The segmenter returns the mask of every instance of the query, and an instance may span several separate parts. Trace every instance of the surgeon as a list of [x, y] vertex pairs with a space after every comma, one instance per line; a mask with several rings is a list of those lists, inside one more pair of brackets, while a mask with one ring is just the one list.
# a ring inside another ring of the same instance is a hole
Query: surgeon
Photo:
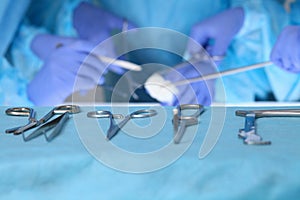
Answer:
[[[290, 24], [298, 24], [297, 14], [298, 2], [294, 3], [290, 1], [263, 1], [259, 0], [249, 1], [190, 1], [189, 4], [180, 1], [164, 3], [156, 1], [146, 4], [142, 1], [118, 1], [102, 1], [102, 6], [106, 9], [121, 16], [131, 20], [136, 23], [139, 27], [152, 26], [169, 28], [190, 35], [194, 40], [205, 48], [211, 56], [225, 56], [221, 63], [217, 63], [219, 70], [223, 70], [270, 60], [271, 51], [280, 32], [286, 26]], [[298, 78], [298, 74], [294, 74], [284, 71], [280, 68], [275, 66], [269, 66], [264, 69], [257, 70], [236, 75], [229, 77], [225, 77], [221, 80], [217, 80], [216, 84], [212, 89], [211, 83], [206, 84], [202, 82], [191, 85], [196, 95], [196, 99], [185, 87], [179, 88], [176, 94], [176, 98], [170, 98], [166, 101], [162, 100], [162, 104], [171, 105], [178, 104], [178, 99], [183, 99], [187, 103], [201, 103], [207, 105], [211, 104], [212, 98], [216, 101], [233, 103], [242, 102], [250, 102], [262, 100], [294, 101], [299, 99]], [[147, 57], [149, 61], [153, 61], [153, 57], [160, 58], [162, 62], [170, 65], [181, 62], [169, 56], [166, 58], [158, 54], [158, 56]], [[172, 40], [165, 37], [163, 41], [162, 39], [153, 37], [149, 37], [153, 42], [164, 43], [171, 46], [176, 44]], [[190, 78], [194, 69], [190, 67], [179, 71], [183, 78]], [[193, 45], [188, 45], [186, 51], [191, 57], [200, 50]], [[177, 75], [164, 77], [171, 82], [178, 79]], [[145, 60], [145, 56], [136, 55], [136, 61], [141, 63], [141, 58]], [[225, 86], [226, 99], [223, 90]], [[277, 80], [286, 80], [284, 83]], [[177, 15], [179, 9], [181, 13]]]
[[[259, 101], [300, 101], [300, 95], [299, 54], [298, 52], [299, 20], [299, 2], [287, 1], [231, 1], [231, 6], [236, 7], [224, 11], [199, 22], [194, 25], [190, 33], [191, 39], [187, 47], [188, 55], [192, 56], [203, 50], [193, 43], [196, 42], [204, 47], [211, 56], [224, 56], [224, 60], [220, 63], [217, 63], [220, 71], [227, 70], [233, 68], [271, 60], [275, 64], [272, 66], [267, 66], [264, 68], [219, 79], [212, 90], [216, 93], [206, 91], [201, 82], [191, 85], [198, 95], [196, 101], [192, 99], [193, 95], [190, 91], [187, 92], [186, 87], [177, 88], [179, 91], [176, 95], [187, 103], [196, 102], [204, 104], [211, 103], [206, 99], [213, 99], [218, 102], [235, 103]], [[187, 70], [178, 71], [183, 75], [182, 79], [186, 78], [190, 78], [189, 75], [193, 68], [187, 68]], [[164, 76], [165, 80], [171, 82], [179, 78], [174, 74], [172, 77], [168, 76]], [[162, 99], [168, 104], [173, 105], [177, 103], [175, 98], [170, 100], [168, 99]], [[205, 99], [203, 96], [209, 96]]]
[[[17, 2], [5, 1], [0, 1], [0, 26], [1, 30], [0, 37], [1, 42], [0, 43], [1, 60], [0, 65], [0, 105], [32, 105], [34, 104], [27, 93], [27, 86], [29, 82], [40, 68], [42, 64], [41, 60], [37, 58], [30, 48], [31, 42], [36, 35], [40, 33], [53, 32], [51, 33], [68, 35], [72, 32], [63, 19], [59, 19], [60, 24], [56, 22], [55, 16], [58, 16], [64, 8], [60, 1], [55, 1], [45, 0], [41, 1], [33, 0], [21, 0]], [[63, 16], [67, 19], [67, 15]]]
[[[54, 105], [63, 103], [70, 94], [78, 90], [84, 91], [98, 84], [103, 84], [104, 80], [103, 74], [110, 70], [106, 68], [103, 63], [91, 56], [86, 61], [84, 67], [79, 68], [86, 56], [100, 41], [105, 39], [110, 36], [110, 29], [122, 29], [123, 19], [116, 17], [112, 14], [106, 12], [107, 16], [110, 20], [104, 20], [104, 13], [101, 17], [103, 21], [101, 28], [102, 37], [97, 37], [97, 42], [92, 38], [78, 38], [78, 32], [73, 26], [73, 11], [82, 0], [73, 1], [29, 0], [21, 0], [18, 4], [8, 3], [10, 1], [1, 1], [0, 6], [0, 21], [1, 31], [0, 36], [1, 40], [0, 47], [1, 57], [0, 68], [1, 72], [0, 77], [0, 105]], [[112, 56], [114, 54], [112, 45], [107, 45], [107, 47], [97, 52], [100, 55]], [[116, 66], [111, 66], [114, 73], [123, 73], [123, 70]], [[87, 24], [85, 25], [92, 31], [96, 30]], [[77, 79], [78, 87], [74, 88], [75, 79]], [[126, 25], [131, 28], [129, 21]], [[106, 21], [113, 23], [106, 25]]]
[[[113, 44], [107, 43], [98, 48], [91, 54], [92, 50], [100, 43], [111, 36], [114, 30], [121, 31], [123, 24], [123, 19], [105, 11], [98, 12], [97, 18], [102, 20], [95, 26], [91, 23], [94, 18], [89, 18], [89, 14], [73, 20], [73, 11], [76, 16], [76, 9], [72, 11], [72, 23], [75, 29], [76, 33], [81, 38], [75, 37], [67, 37], [50, 34], [40, 34], [35, 36], [31, 43], [31, 48], [36, 55], [43, 61], [43, 65], [39, 71], [28, 85], [27, 92], [30, 99], [35, 105], [54, 105], [62, 103], [70, 95], [75, 92], [87, 91], [94, 88], [97, 85], [101, 85], [105, 82], [104, 75], [110, 70], [120, 75], [125, 71], [117, 66], [112, 65], [108, 66], [96, 57], [103, 56], [115, 58]], [[94, 7], [88, 7], [92, 9], [83, 12], [93, 12]], [[128, 28], [132, 28], [131, 22], [127, 22]], [[82, 24], [78, 28], [77, 24]], [[93, 35], [88, 33], [94, 33]]]
[[[272, 61], [274, 65], [265, 67], [265, 68], [225, 77], [221, 80], [217, 80], [215, 101], [233, 103], [260, 101], [300, 101], [299, 50], [299, 26], [300, 22], [299, 13], [299, 1], [244, 1], [239, 3], [243, 9], [234, 14], [237, 11], [228, 10], [207, 19], [195, 25], [192, 30], [191, 37], [196, 40], [199, 44], [204, 45], [211, 55], [224, 55], [225, 59], [220, 63], [218, 67], [220, 71], [236, 67], [268, 61]], [[198, 50], [189, 45], [188, 50], [192, 54]], [[225, 87], [226, 98], [221, 95], [223, 87]], [[210, 43], [213, 39], [214, 43]]]

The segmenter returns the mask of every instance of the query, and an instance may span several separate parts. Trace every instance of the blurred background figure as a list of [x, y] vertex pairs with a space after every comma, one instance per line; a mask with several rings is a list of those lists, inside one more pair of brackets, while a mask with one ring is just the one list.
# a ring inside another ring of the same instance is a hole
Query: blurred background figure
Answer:
[[[106, 67], [100, 60], [94, 59], [92, 55], [83, 63], [90, 50], [111, 36], [122, 31], [125, 21], [129, 29], [144, 27], [157, 27], [170, 29], [188, 35], [205, 48], [211, 56], [225, 56], [222, 62], [217, 62], [218, 70], [222, 70], [270, 60], [270, 54], [280, 32], [284, 29], [274, 48], [271, 59], [278, 67], [269, 66], [265, 68], [228, 77], [207, 83], [201, 82], [190, 85], [191, 91], [196, 95], [189, 95], [185, 87], [177, 88], [176, 98], [171, 98], [167, 101], [159, 101], [164, 105], [175, 105], [179, 103], [200, 103], [208, 105], [213, 101], [236, 103], [260, 100], [297, 101], [300, 97], [299, 75], [288, 71], [298, 72], [298, 57], [295, 50], [291, 56], [281, 49], [288, 48], [284, 43], [292, 43], [296, 44], [298, 31], [296, 26], [284, 28], [286, 25], [299, 25], [299, 2], [295, 2], [276, 0], [272, 1], [254, 0], [229, 0], [225, 1], [219, 0], [210, 1], [192, 0], [188, 2], [181, 0], [162, 1], [158, 0], [147, 1], [143, 0], [104, 0], [83, 2], [79, 0], [52, 1], [24, 0], [19, 13], [19, 17], [10, 22], [11, 30], [7, 34], [6, 45], [3, 51], [3, 56], [1, 80], [3, 83], [9, 81], [14, 89], [3, 88], [1, 92], [1, 104], [23, 103], [41, 105], [52, 105], [62, 103], [74, 90], [73, 86], [76, 78], [79, 82], [78, 92], [85, 91], [106, 83], [113, 85], [127, 72], [117, 66]], [[167, 34], [150, 32], [142, 37], [129, 39], [127, 45], [134, 48], [145, 42], [175, 50], [179, 55], [159, 49], [153, 49], [149, 48], [132, 51], [121, 58], [144, 66], [143, 75], [130, 72], [128, 78], [141, 85], [154, 73], [161, 70], [157, 67], [152, 67], [147, 63], [158, 63], [165, 66], [174, 66], [182, 61], [182, 55], [189, 59], [201, 50], [187, 40], [178, 42]], [[116, 56], [116, 45], [108, 42], [105, 48], [98, 50], [99, 54], [112, 57]], [[177, 71], [183, 79], [193, 77], [195, 69], [192, 65]], [[138, 101], [155, 101], [141, 86], [137, 92], [139, 96]], [[171, 82], [179, 79], [172, 74], [167, 74], [164, 78]], [[3, 7], [3, 16], [8, 16], [10, 8], [9, 4]], [[212, 69], [204, 70], [202, 65], [200, 72], [209, 73]], [[222, 83], [225, 88], [226, 100], [222, 94]], [[111, 101], [110, 94], [106, 95], [106, 100]], [[290, 39], [286, 38], [288, 34]], [[295, 44], [293, 48], [297, 49]]]
[[[217, 80], [214, 100], [218, 102], [239, 103], [258, 101], [300, 101], [300, 96], [299, 55], [298, 51], [299, 39], [299, 25], [300, 21], [299, 14], [299, 1], [288, 0], [286, 1], [230, 1], [233, 9], [229, 9], [206, 19], [193, 26], [190, 36], [205, 48], [211, 56], [218, 56], [225, 55], [224, 60], [218, 64], [218, 69], [221, 71], [233, 68], [262, 62], [271, 60], [277, 66], [268, 66], [265, 68], [225, 77], [221, 80]], [[188, 45], [187, 50], [191, 56], [200, 50], [196, 50], [193, 45]], [[225, 90], [226, 99], [222, 95], [223, 86]]]

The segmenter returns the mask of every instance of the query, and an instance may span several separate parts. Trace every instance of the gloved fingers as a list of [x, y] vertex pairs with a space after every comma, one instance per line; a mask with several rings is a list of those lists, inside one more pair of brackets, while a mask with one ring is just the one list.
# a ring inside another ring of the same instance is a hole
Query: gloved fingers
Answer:
[[76, 41], [76, 39], [71, 37], [64, 37], [47, 34], [40, 34], [36, 36], [35, 36], [31, 43], [31, 49], [40, 59], [44, 60], [54, 51], [58, 48], [62, 46], [68, 45]]
[[[85, 62], [86, 62], [91, 65], [96, 66], [107, 66], [111, 70], [115, 72], [121, 74], [125, 71], [118, 66], [113, 64], [109, 65], [109, 67], [108, 64], [110, 63], [104, 62], [104, 61], [101, 57], [103, 56], [111, 58], [112, 58], [116, 57], [113, 54], [113, 50], [111, 46], [107, 48], [106, 49], [106, 44], [99, 46], [95, 47], [93, 43], [86, 41], [79, 40], [68, 46], [76, 51], [81, 52], [85, 57], [86, 55]], [[81, 60], [84, 60], [82, 56], [81, 56], [77, 59]]]
[[214, 56], [224, 56], [226, 53], [228, 46], [229, 46], [232, 39], [233, 38], [220, 38], [216, 37], [214, 41], [214, 44], [209, 46], [207, 49], [207, 50], [209, 54], [209, 55]]
[[126, 71], [126, 70], [117, 65], [113, 64], [111, 64], [108, 66], [108, 70], [109, 70], [117, 74], [121, 75], [125, 73]]
[[272, 58], [271, 56], [271, 61], [276, 65], [287, 71], [295, 73], [299, 73], [300, 71], [300, 63], [298, 59], [296, 58], [295, 60], [289, 56], [282, 57], [280, 56], [275, 56], [275, 54], [273, 54]]
[[80, 38], [88, 40], [95, 35], [96, 35], [102, 31], [105, 27], [103, 27], [99, 26], [99, 22], [100, 20], [104, 20], [106, 19], [101, 19], [101, 9], [89, 3], [85, 2], [82, 2], [74, 9], [73, 14], [73, 26], [77, 32]]
[[296, 61], [292, 61], [292, 67], [291, 72], [295, 73], [299, 73], [300, 71], [300, 61], [298, 60]]
[[201, 82], [202, 86], [198, 86], [197, 89], [196, 93], [197, 97], [197, 103], [201, 104], [205, 106], [210, 106], [213, 100], [214, 94], [214, 85], [215, 81], [214, 80], [210, 80], [210, 81]]
[[270, 56], [270, 60], [275, 64], [280, 67], [288, 71], [295, 73], [299, 73], [300, 71], [300, 55], [299, 46], [300, 30], [299, 26], [286, 26], [279, 36], [273, 48]]
[[288, 71], [291, 71], [293, 67], [293, 66], [291, 62], [290, 57], [284, 57], [286, 58], [282, 59], [283, 66], [283, 70], [284, 69]]
[[294, 50], [294, 52], [290, 54], [291, 62], [293, 66], [293, 69], [291, 71], [294, 73], [299, 73], [300, 71], [300, 49], [298, 47], [298, 43], [297, 46]]
[[109, 70], [115, 73], [119, 74], [123, 74], [125, 71], [124, 69], [117, 65], [116, 65], [113, 63], [104, 62], [101, 58], [101, 55], [98, 56], [94, 54], [89, 54], [88, 56], [83, 53], [78, 57], [79, 62], [81, 60], [82, 60], [82, 64], [86, 64], [91, 66], [92, 67], [93, 67], [98, 70], [96, 71], [106, 72]]
[[74, 83], [72, 91], [72, 93], [78, 91], [85, 90], [89, 90], [94, 88], [97, 84], [97, 83], [93, 82], [95, 81], [89, 78], [91, 77], [81, 76], [77, 76]]
[[108, 35], [104, 36], [101, 34], [104, 32], [109, 33], [114, 29], [119, 29], [121, 32], [123, 25], [123, 19], [113, 14], [106, 11], [99, 7], [93, 5], [89, 3], [81, 2], [78, 7], [74, 9], [73, 16], [73, 25], [77, 32], [80, 38], [94, 41], [95, 37], [98, 41], [98, 42], [102, 41], [108, 37]]
[[192, 55], [199, 53], [197, 52], [202, 52], [206, 45], [208, 44], [210, 37], [207, 33], [205, 28], [206, 27], [201, 24], [198, 24], [192, 28], [190, 35], [190, 38], [187, 45], [187, 51]]
[[75, 29], [84, 24], [86, 28], [91, 27], [89, 28], [93, 28], [98, 25], [99, 25], [99, 21], [104, 21], [104, 22], [109, 24], [111, 28], [113, 27], [121, 29], [122, 27], [123, 19], [117, 16], [112, 13], [110, 13], [100, 7], [94, 5], [90, 3], [85, 2], [81, 2], [74, 10], [73, 15], [73, 24]]
[[87, 54], [87, 55], [92, 53], [93, 51], [94, 53], [95, 46], [96, 45], [91, 42], [84, 40], [77, 39], [77, 40], [72, 43], [68, 45], [69, 48], [77, 52], [81, 52]]
[[83, 65], [81, 65], [76, 75], [77, 76], [82, 76], [87, 78], [91, 80], [96, 84], [98, 83], [102, 76], [103, 77], [104, 77], [106, 73], [105, 71], [100, 71], [93, 67], [85, 64]]
[[86, 56], [82, 53], [76, 52], [66, 46], [59, 49], [57, 49], [54, 53], [49, 56], [45, 62], [45, 67], [46, 67], [52, 70], [50, 71], [59, 75], [63, 72], [69, 72], [76, 73]]

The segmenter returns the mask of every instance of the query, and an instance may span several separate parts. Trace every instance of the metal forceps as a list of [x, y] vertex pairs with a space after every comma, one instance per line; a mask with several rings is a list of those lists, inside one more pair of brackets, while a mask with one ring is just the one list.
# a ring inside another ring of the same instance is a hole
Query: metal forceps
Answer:
[[109, 118], [110, 120], [110, 126], [108, 130], [108, 133], [112, 128], [112, 127], [115, 123], [114, 119], [121, 119], [125, 117], [121, 114], [113, 114], [109, 111], [103, 110], [98, 110], [96, 111], [91, 111], [87, 113], [87, 117], [94, 118]]
[[28, 116], [28, 122], [26, 125], [13, 128], [7, 129], [5, 132], [9, 134], [12, 133], [15, 135], [18, 135], [31, 128], [35, 127], [38, 123], [38, 122], [35, 117], [35, 112], [32, 108], [26, 107], [15, 107], [13, 108], [9, 108], [5, 111], [7, 115], [14, 116]]
[[[75, 105], [63, 105], [54, 108], [43, 117], [39, 120], [37, 126], [44, 124], [27, 136], [23, 133], [23, 137], [24, 141], [28, 141], [37, 137], [43, 134], [44, 134], [47, 141], [49, 142], [51, 141], [59, 134], [65, 123], [69, 118], [70, 114], [80, 113], [80, 109], [79, 106]], [[58, 115], [56, 114], [60, 114], [60, 116], [52, 120], [47, 123], [44, 122], [46, 122], [55, 115]], [[49, 134], [47, 134], [48, 131], [53, 128], [55, 129]]]
[[[173, 140], [175, 144], [181, 143], [180, 142], [183, 136], [187, 126], [195, 125], [198, 124], [198, 118], [204, 111], [204, 109], [202, 105], [198, 104], [181, 104], [183, 105], [178, 105], [176, 109], [173, 109], [173, 122], [174, 136]], [[184, 115], [182, 114], [182, 110], [196, 110], [193, 114], [189, 115]]]
[[[106, 118], [104, 117], [110, 118], [110, 126], [107, 132], [107, 137], [106, 135], [107, 140], [111, 140], [119, 131], [120, 129], [124, 127], [127, 122], [131, 119], [138, 118], [145, 118], [154, 116], [158, 113], [154, 110], [150, 109], [141, 109], [143, 110], [138, 110], [124, 117], [122, 116], [124, 115], [117, 114], [115, 115], [108, 111], [100, 111], [90, 112], [86, 115], [89, 117], [91, 117]], [[118, 125], [115, 120], [113, 120], [117, 118], [124, 118]]]

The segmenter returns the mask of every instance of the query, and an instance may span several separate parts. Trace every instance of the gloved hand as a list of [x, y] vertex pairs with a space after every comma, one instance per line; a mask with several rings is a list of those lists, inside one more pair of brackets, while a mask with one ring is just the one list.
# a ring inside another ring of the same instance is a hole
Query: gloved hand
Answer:
[[207, 61], [201, 61], [193, 65], [189, 64], [185, 66], [180, 68], [168, 69], [168, 70], [153, 74], [145, 83], [145, 88], [149, 95], [153, 98], [157, 99], [162, 105], [175, 106], [181, 104], [201, 104], [207, 106], [211, 104], [214, 96], [214, 88], [215, 82], [214, 80], [202, 81], [189, 84], [176, 86], [172, 84], [178, 81], [184, 80], [215, 72], [216, 67]]
[[191, 30], [190, 37], [196, 41], [190, 40], [188, 43], [187, 52], [192, 56], [203, 49], [197, 45], [199, 44], [206, 49], [208, 53], [212, 56], [224, 56], [226, 52], [229, 45], [234, 37], [242, 27], [244, 20], [244, 12], [242, 8], [233, 8], [220, 13], [201, 22], [195, 25]]
[[[40, 45], [36, 44], [32, 45], [33, 49], [44, 59], [44, 64], [33, 80], [28, 84], [27, 92], [30, 99], [35, 105], [53, 105], [62, 103], [69, 95], [76, 91], [92, 89], [99, 83], [103, 83], [104, 80], [103, 75], [107, 72], [106, 65], [94, 56], [96, 54], [105, 55], [105, 49], [95, 49], [93, 44], [89, 42], [72, 38], [68, 38], [48, 35], [43, 35], [34, 42], [41, 42]], [[41, 50], [45, 49], [49, 51], [49, 55], [45, 55], [47, 53]], [[60, 47], [56, 48], [55, 47], [58, 43]], [[93, 54], [89, 55], [93, 48]], [[53, 44], [49, 44], [54, 41], [56, 42]]]
[[[83, 2], [74, 10], [73, 17], [73, 25], [77, 32], [80, 38], [83, 39], [88, 40], [97, 44], [108, 38], [117, 32], [121, 32], [125, 21], [121, 18], [98, 7], [88, 3]], [[135, 27], [130, 23], [131, 22], [127, 22], [127, 29], [131, 29]]]
[[284, 28], [284, 29], [281, 33], [276, 42], [274, 48], [273, 46], [272, 52], [270, 58], [271, 61], [278, 66], [288, 71], [295, 73], [299, 73], [300, 71], [300, 48], [299, 50], [300, 42], [300, 26], [288, 26]]
[[[53, 35], [45, 34], [40, 34], [36, 36], [35, 37], [31, 43], [31, 49], [41, 60], [45, 61], [47, 60], [49, 56], [51, 56], [53, 52], [62, 47], [72, 45], [72, 44], [79, 39], [77, 39], [70, 37], [57, 36]], [[103, 43], [99, 46], [97, 46], [97, 51], [98, 55], [102, 55], [113, 58], [116, 58], [113, 45], [109, 42], [111, 41], [105, 41], [107, 42]], [[118, 74], [122, 74], [126, 71], [124, 69], [119, 67], [119, 66], [114, 65], [110, 65], [108, 69], [109, 70], [114, 72]], [[97, 45], [95, 44], [90, 43], [92, 42], [87, 41], [86, 42], [90, 47], [90, 51]], [[83, 40], [82, 43], [86, 43]]]

